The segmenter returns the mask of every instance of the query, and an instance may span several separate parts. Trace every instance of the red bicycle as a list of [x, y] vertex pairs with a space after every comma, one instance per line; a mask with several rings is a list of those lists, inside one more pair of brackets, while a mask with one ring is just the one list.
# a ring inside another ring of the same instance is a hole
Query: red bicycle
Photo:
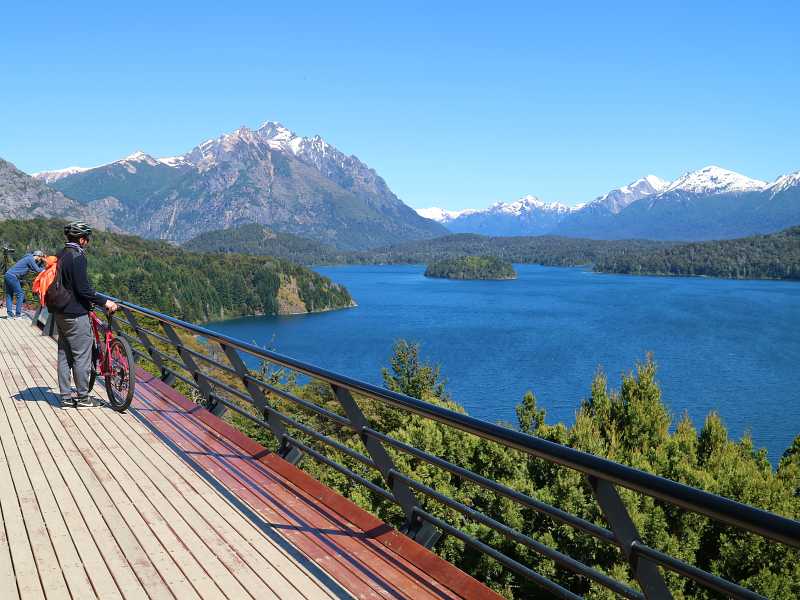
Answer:
[[130, 406], [134, 393], [135, 378], [132, 371], [135, 365], [133, 351], [127, 339], [116, 337], [112, 330], [112, 315], [108, 314], [108, 325], [103, 324], [96, 314], [90, 310], [89, 314], [92, 326], [93, 335], [92, 364], [89, 383], [89, 391], [93, 387], [98, 374], [103, 377], [109, 401], [113, 409], [119, 412], [123, 412]]

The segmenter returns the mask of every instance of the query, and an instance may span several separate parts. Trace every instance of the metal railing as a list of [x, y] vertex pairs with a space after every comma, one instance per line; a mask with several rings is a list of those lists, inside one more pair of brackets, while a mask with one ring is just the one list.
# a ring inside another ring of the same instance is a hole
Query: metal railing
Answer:
[[[400, 531], [430, 548], [442, 534], [452, 535], [559, 598], [581, 598], [576, 594], [422, 508], [418, 497], [425, 496], [528, 548], [574, 574], [593, 581], [620, 596], [633, 599], [672, 598], [661, 569], [669, 570], [732, 598], [761, 599], [761, 595], [644, 544], [618, 492], [619, 486], [793, 548], [800, 548], [800, 522], [537, 437], [485, 421], [299, 361], [283, 355], [131, 303], [118, 300], [122, 315], [114, 320], [118, 333], [133, 343], [137, 356], [155, 365], [167, 383], [179, 381], [193, 388], [216, 415], [230, 410], [269, 430], [278, 442], [275, 452], [294, 464], [306, 455], [332, 468], [402, 509], [406, 521]], [[356, 401], [353, 394], [474, 435], [540, 459], [575, 470], [585, 477], [609, 529], [605, 528], [373, 429]], [[398, 470], [387, 448], [403, 453], [502, 496], [620, 550], [628, 562], [640, 591], [436, 490]], [[343, 415], [299, 397], [255, 374], [245, 366], [241, 353], [330, 385]], [[331, 422], [334, 427], [352, 430], [361, 439], [366, 455], [278, 410], [268, 398], [273, 396]], [[384, 488], [300, 440], [294, 431], [331, 448], [380, 473]], [[188, 346], [177, 332], [203, 337], [209, 348], [217, 347], [227, 359], [228, 364]], [[213, 374], [215, 370], [235, 377], [241, 388], [223, 381]], [[143, 326], [154, 322], [161, 332]], [[257, 416], [241, 405], [255, 407]]]

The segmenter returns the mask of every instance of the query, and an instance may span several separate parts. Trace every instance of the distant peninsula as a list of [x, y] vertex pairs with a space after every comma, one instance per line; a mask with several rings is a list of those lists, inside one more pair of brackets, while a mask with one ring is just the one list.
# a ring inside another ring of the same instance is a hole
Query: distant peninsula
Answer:
[[494, 256], [462, 256], [434, 261], [427, 266], [425, 273], [425, 277], [465, 280], [506, 280], [515, 279], [517, 275], [510, 262]]

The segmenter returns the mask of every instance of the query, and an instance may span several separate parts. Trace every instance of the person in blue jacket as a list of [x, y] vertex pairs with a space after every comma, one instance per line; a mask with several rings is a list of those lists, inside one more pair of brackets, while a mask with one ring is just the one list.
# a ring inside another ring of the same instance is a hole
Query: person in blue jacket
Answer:
[[[6, 298], [7, 318], [22, 318], [22, 309], [25, 298], [22, 286], [22, 279], [30, 273], [41, 273], [44, 269], [45, 256], [42, 251], [38, 250], [26, 255], [9, 269], [5, 274], [4, 279], [4, 285]], [[16, 298], [16, 314], [13, 313], [13, 302], [15, 296]]]

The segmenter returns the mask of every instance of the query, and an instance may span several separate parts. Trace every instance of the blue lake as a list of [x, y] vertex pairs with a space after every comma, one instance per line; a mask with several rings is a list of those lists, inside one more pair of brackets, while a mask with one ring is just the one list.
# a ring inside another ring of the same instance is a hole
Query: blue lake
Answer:
[[440, 365], [451, 396], [477, 418], [515, 422], [514, 408], [527, 389], [535, 392], [539, 404], [547, 410], [547, 422], [562, 420], [571, 423], [598, 367], [605, 369], [612, 387], [618, 387], [621, 373], [629, 370], [650, 351], [654, 354], [665, 401], [677, 419], [686, 411], [699, 428], [709, 411], [719, 411], [733, 436], [738, 438], [749, 429], [757, 446], [766, 447], [774, 465], [800, 430], [800, 283], [788, 282], [642, 277], [595, 274], [583, 269], [517, 265], [517, 281], [455, 281], [424, 278], [422, 265], [324, 267], [315, 270], [346, 286], [359, 304], [358, 308], [314, 315], [245, 318], [209, 324], [210, 329], [262, 345], [307, 362], [381, 385], [381, 368], [388, 365], [394, 340], [403, 338], [420, 343], [424, 359]]

